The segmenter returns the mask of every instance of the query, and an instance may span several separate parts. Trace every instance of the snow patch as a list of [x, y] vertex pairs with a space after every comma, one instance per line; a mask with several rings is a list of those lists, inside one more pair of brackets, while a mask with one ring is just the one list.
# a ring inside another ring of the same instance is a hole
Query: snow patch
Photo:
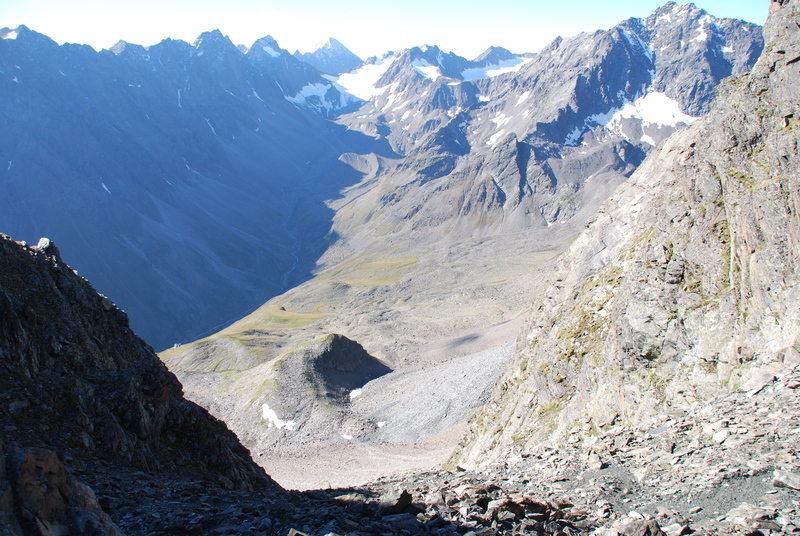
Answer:
[[394, 55], [390, 55], [373, 64], [364, 65], [351, 72], [340, 75], [336, 81], [337, 84], [341, 86], [349, 93], [363, 100], [368, 100], [381, 91], [375, 85], [378, 81], [388, 69], [396, 58]]
[[498, 127], [500, 127], [504, 125], [509, 122], [511, 118], [502, 113], [499, 113], [493, 118], [489, 120], [496, 125]]
[[111, 194], [111, 192], [104, 182], [101, 182], [101, 187], [109, 194]]
[[[586, 130], [602, 126], [620, 135], [624, 136], [621, 125], [623, 119], [639, 119], [644, 127], [652, 125], [659, 127], [667, 126], [676, 127], [680, 124], [691, 124], [696, 118], [682, 112], [677, 101], [660, 92], [651, 92], [630, 102], [626, 102], [621, 108], [612, 109], [607, 112], [590, 116], [586, 120], [583, 126], [578, 126], [566, 136], [564, 144], [574, 146]], [[649, 136], [642, 136], [641, 141], [655, 145]]]
[[702, 42], [700, 43], [707, 41], [708, 37], [708, 33], [706, 32], [705, 28], [701, 27], [698, 31], [698, 33], [696, 37], [695, 37], [690, 41], [695, 42]]
[[252, 95], [257, 99], [263, 103], [264, 101], [256, 91], [255, 89], [252, 89]]
[[412, 62], [412, 65], [417, 73], [428, 79], [435, 80], [442, 76], [439, 67], [440, 66], [432, 65], [424, 59], [417, 59]]
[[490, 137], [486, 144], [492, 146], [496, 145], [504, 134], [506, 130], [502, 129]]
[[353, 440], [353, 436], [348, 434], [339, 434], [341, 435], [339, 436], [348, 441], [352, 441]]
[[179, 88], [177, 91], [177, 103], [178, 107], [182, 109], [181, 95], [181, 91]]
[[266, 45], [262, 45], [262, 50], [272, 57], [278, 57], [281, 55], [279, 51], [277, 51], [271, 47]]
[[358, 389], [353, 389], [349, 394], [349, 398], [351, 401], [361, 395], [362, 391], [362, 388], [356, 388]]
[[7, 172], [10, 172], [12, 168], [13, 161], [11, 160], [8, 161]]
[[681, 123], [686, 124], [692, 123], [696, 118], [682, 112], [677, 101], [660, 92], [651, 92], [631, 102], [626, 103], [622, 108], [614, 113], [609, 122], [625, 118], [639, 118], [644, 125], [670, 126], [674, 127]]
[[640, 142], [649, 144], [655, 147], [656, 144], [653, 138], [648, 135], [644, 134], [640, 137]]
[[218, 135], [215, 129], [209, 120], [210, 119], [204, 118], [207, 124], [210, 128], [212, 132], [215, 136], [219, 136]]
[[267, 404], [262, 404], [262, 416], [267, 422], [269, 428], [274, 427], [278, 429], [285, 429], [288, 431], [293, 431], [296, 426], [296, 422], [291, 420], [284, 420], [279, 418], [275, 411], [270, 408]]
[[384, 421], [381, 421], [377, 422], [377, 427], [379, 428], [383, 428], [386, 424], [386, 422]]
[[18, 83], [19, 83], [19, 81], [17, 77], [18, 76], [13, 76], [12, 79], [13, 82]]
[[531, 93], [530, 91], [525, 91], [524, 93], [520, 95], [516, 103], [517, 106], [521, 104], [529, 98]]
[[563, 144], [569, 146], [575, 146], [583, 133], [584, 129], [580, 127], [576, 127], [567, 135]]
[[477, 67], [465, 69], [462, 73], [462, 80], [469, 81], [490, 78], [503, 74], [514, 72], [518, 72], [523, 66], [530, 62], [534, 58], [526, 57], [518, 57], [502, 61], [496, 64], [487, 65], [483, 67]]
[[3, 39], [16, 39], [18, 36], [18, 31], [16, 30], [12, 30], [4, 34], [2, 38]]
[[734, 49], [733, 48], [729, 46], [726, 46], [722, 48], [722, 52], [725, 53], [734, 53]]
[[489, 97], [485, 95], [478, 95], [478, 98], [479, 102], [488, 102], [491, 100], [490, 97]]

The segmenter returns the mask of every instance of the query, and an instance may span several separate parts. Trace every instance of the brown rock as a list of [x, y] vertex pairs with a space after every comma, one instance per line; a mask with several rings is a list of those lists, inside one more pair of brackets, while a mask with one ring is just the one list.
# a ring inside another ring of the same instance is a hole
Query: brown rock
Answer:
[[79, 534], [87, 536], [122, 536], [122, 532], [101, 508], [93, 491], [70, 474], [54, 452], [36, 447], [10, 451], [5, 462], [5, 478], [0, 480], [0, 489], [5, 489], [3, 502], [9, 505], [11, 500], [22, 518], [16, 520], [26, 533], [38, 536], [56, 536], [64, 534]]

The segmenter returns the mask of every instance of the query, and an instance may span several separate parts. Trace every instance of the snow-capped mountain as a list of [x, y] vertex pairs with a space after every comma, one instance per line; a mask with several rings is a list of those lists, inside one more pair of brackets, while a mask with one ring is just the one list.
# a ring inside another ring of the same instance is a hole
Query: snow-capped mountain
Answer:
[[[636, 168], [650, 150], [670, 134], [706, 111], [721, 78], [749, 69], [763, 46], [757, 25], [729, 19], [718, 19], [692, 5], [667, 4], [646, 19], [630, 19], [609, 30], [556, 39], [536, 55], [514, 56], [495, 48], [473, 63], [433, 47], [415, 48], [398, 55], [374, 83], [370, 101], [359, 109], [338, 119], [350, 128], [385, 138], [404, 159], [382, 166], [371, 201], [381, 208], [367, 212], [366, 221], [346, 219], [348, 228], [338, 235], [357, 234], [359, 243], [368, 240], [365, 229], [374, 226], [373, 240], [386, 240], [386, 233], [403, 236], [410, 229], [440, 228], [443, 222], [474, 234], [477, 225], [489, 233], [565, 222], [597, 205]], [[362, 194], [365, 205], [370, 194]]]
[[337, 75], [354, 70], [360, 66], [363, 62], [358, 56], [353, 53], [340, 42], [333, 38], [329, 38], [323, 45], [313, 52], [307, 53], [301, 53], [297, 51], [293, 54], [296, 58], [311, 65], [321, 72], [330, 75]]

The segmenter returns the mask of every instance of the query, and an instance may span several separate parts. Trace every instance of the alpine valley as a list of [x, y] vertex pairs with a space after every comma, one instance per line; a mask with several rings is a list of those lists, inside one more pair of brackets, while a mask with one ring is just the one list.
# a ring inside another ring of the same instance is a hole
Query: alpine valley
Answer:
[[518, 54], [497, 46], [470, 60], [428, 44], [362, 60], [332, 37], [314, 53], [288, 52], [268, 35], [245, 48], [214, 29], [191, 43], [169, 40], [147, 47], [121, 41], [109, 50], [56, 42], [24, 26], [0, 29], [0, 227], [0, 286], [0, 535], [293, 534], [321, 535], [435, 534], [644, 535], [800, 533], [800, 308], [800, 151], [800, 0], [765, 0], [766, 26], [717, 17], [691, 4], [666, 3], [648, 17], [553, 41], [539, 52]]

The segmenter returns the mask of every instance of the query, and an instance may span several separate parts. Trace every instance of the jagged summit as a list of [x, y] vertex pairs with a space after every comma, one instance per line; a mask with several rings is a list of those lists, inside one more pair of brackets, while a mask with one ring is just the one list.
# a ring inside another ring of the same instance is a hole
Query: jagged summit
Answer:
[[354, 70], [363, 64], [363, 60], [353, 53], [339, 41], [331, 37], [327, 39], [324, 43], [313, 52], [305, 53], [295, 52], [294, 56], [300, 60], [305, 62], [313, 66], [321, 72], [330, 75], [337, 75]]
[[494, 63], [498, 63], [505, 60], [509, 60], [515, 58], [517, 55], [505, 48], [497, 46], [490, 46], [482, 53], [472, 60], [473, 62], [477, 63], [484, 62], [488, 64]]

